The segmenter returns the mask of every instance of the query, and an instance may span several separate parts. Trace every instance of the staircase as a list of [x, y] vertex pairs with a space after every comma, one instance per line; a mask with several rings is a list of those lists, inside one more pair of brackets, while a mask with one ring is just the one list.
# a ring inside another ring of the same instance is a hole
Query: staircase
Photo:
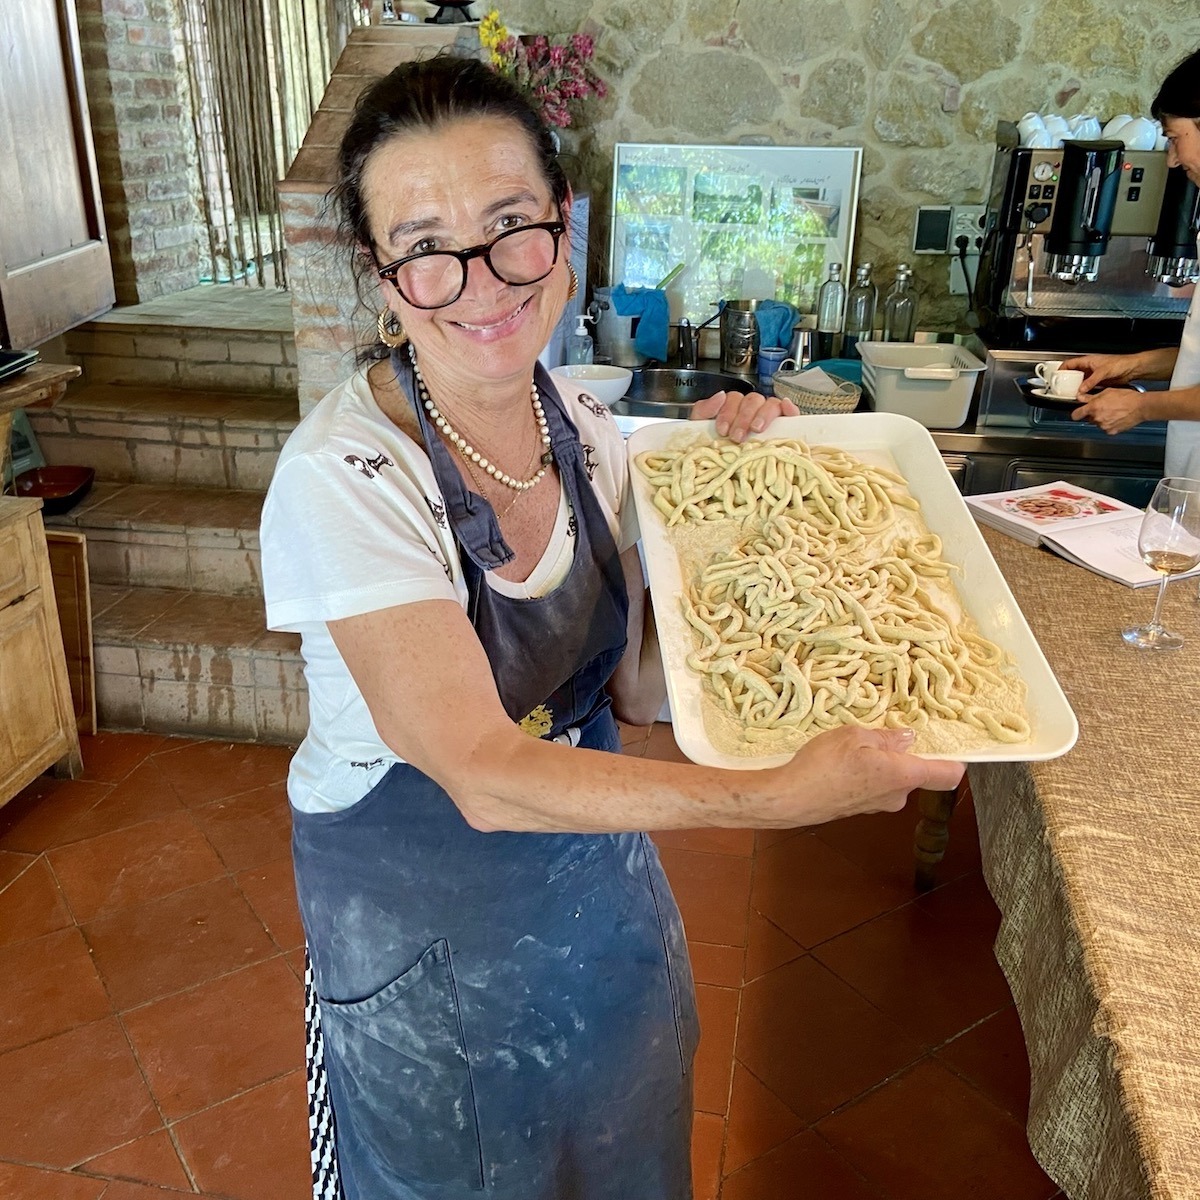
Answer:
[[[68, 336], [67, 351], [84, 369], [84, 377], [53, 410], [30, 410], [31, 423], [48, 463], [95, 466], [98, 477], [89, 495], [68, 514], [45, 517], [47, 526], [74, 529], [86, 535], [92, 595], [98, 714], [100, 726], [295, 744], [305, 735], [308, 706], [297, 635], [267, 632], [263, 611], [258, 527], [262, 502], [282, 445], [298, 420], [293, 368], [287, 363], [290, 334], [281, 329], [280, 295], [273, 312], [224, 317], [210, 310], [191, 317], [206, 324], [179, 327], [177, 315], [143, 311], [152, 305], [118, 311]], [[261, 391], [228, 390], [249, 380]], [[242, 308], [262, 300], [262, 293], [250, 293]]]

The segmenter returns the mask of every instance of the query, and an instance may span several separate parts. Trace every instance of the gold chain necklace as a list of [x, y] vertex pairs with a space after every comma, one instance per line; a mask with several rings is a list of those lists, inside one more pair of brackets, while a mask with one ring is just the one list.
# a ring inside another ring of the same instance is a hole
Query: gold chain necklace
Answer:
[[437, 427], [457, 449], [470, 470], [472, 464], [476, 464], [496, 480], [519, 492], [529, 490], [544, 478], [553, 459], [548, 427], [536, 382], [531, 382], [531, 400], [536, 424], [543, 450], [537, 471], [531, 477], [522, 480], [516, 479], [491, 462], [472, 446], [453, 427], [432, 401], [417, 362], [415, 350], [409, 342], [409, 351], [417, 389], [423, 406]]

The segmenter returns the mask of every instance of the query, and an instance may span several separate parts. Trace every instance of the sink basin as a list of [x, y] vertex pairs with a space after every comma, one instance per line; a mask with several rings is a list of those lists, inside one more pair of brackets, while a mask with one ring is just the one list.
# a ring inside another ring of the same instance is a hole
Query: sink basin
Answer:
[[625, 396], [614, 408], [630, 415], [650, 415], [663, 417], [686, 418], [692, 404], [725, 389], [746, 393], [755, 389], [752, 381], [741, 377], [700, 370], [655, 367], [633, 371], [632, 382]]

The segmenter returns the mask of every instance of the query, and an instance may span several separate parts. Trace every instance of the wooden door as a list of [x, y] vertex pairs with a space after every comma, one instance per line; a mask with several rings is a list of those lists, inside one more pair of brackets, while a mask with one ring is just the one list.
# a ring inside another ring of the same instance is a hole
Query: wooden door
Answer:
[[113, 307], [113, 277], [105, 230], [82, 71], [74, 0], [3, 0], [0, 4], [0, 206], [0, 344], [19, 350], [36, 345]]

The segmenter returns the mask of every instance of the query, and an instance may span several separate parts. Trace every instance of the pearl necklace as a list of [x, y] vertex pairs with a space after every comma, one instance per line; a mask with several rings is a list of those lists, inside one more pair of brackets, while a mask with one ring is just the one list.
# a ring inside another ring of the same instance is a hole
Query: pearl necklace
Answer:
[[469, 470], [472, 463], [477, 464], [497, 481], [519, 492], [531, 489], [544, 477], [552, 461], [551, 442], [548, 427], [536, 382], [531, 383], [531, 399], [535, 420], [544, 449], [540, 460], [541, 464], [533, 476], [524, 480], [515, 479], [477, 451], [453, 427], [432, 401], [417, 363], [415, 352], [410, 344], [410, 358], [419, 395], [423, 406], [439, 430], [445, 435], [467, 462]]

